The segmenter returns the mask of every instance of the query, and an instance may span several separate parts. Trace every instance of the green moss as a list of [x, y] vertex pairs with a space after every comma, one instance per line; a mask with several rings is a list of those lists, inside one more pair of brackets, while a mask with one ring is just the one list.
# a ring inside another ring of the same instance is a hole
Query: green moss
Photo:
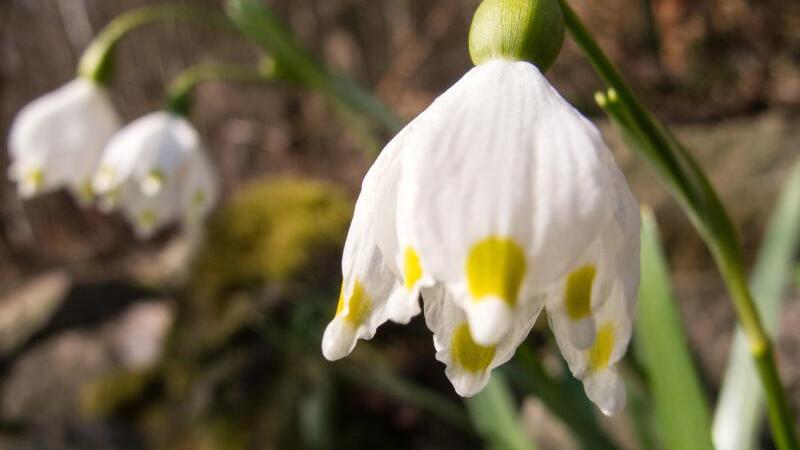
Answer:
[[327, 183], [299, 178], [281, 178], [254, 183], [244, 188], [210, 220], [207, 243], [198, 256], [194, 269], [193, 286], [196, 294], [216, 296], [225, 291], [242, 287], [310, 280], [334, 270], [335, 265], [319, 263], [330, 263], [340, 251], [352, 212], [352, 203], [347, 194], [340, 189]]
[[81, 392], [81, 410], [87, 415], [95, 417], [108, 416], [120, 411], [142, 397], [145, 391], [152, 385], [155, 375], [153, 370], [127, 372], [121, 371], [101, 378], [86, 385]]

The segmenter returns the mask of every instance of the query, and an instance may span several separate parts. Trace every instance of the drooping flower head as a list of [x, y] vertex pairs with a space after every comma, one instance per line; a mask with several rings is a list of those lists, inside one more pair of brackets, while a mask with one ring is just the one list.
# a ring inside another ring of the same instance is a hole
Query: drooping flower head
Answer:
[[214, 204], [217, 193], [217, 182], [196, 129], [184, 117], [168, 112], [155, 112], [136, 120], [115, 134], [107, 145], [92, 181], [92, 187], [101, 197], [101, 207], [108, 209], [119, 207], [141, 238], [147, 238], [167, 224], [179, 220], [189, 223], [195, 223], [204, 218]]
[[120, 128], [120, 121], [104, 87], [96, 82], [80, 77], [54, 91], [43, 96], [24, 107], [16, 116], [11, 126], [8, 146], [11, 158], [9, 177], [16, 183], [19, 194], [25, 198], [60, 188], [68, 188], [83, 203], [91, 199], [90, 178], [95, 171], [98, 160], [107, 141]]
[[[437, 359], [446, 364], [446, 374], [459, 394], [468, 397], [483, 389], [493, 369], [511, 358], [544, 308], [570, 370], [583, 381], [588, 396], [606, 413], [616, 413], [624, 404], [624, 388], [614, 368], [630, 340], [639, 274], [639, 209], [598, 130], [557, 93], [534, 64], [516, 59], [500, 48], [484, 51], [480, 62], [391, 140], [365, 177], [343, 253], [343, 284], [336, 313], [323, 338], [323, 354], [330, 360], [348, 355], [358, 338], [369, 339], [386, 319], [404, 323], [419, 312], [420, 292], [427, 326], [433, 331]], [[493, 0], [484, 3], [504, 4], [509, 1]]]

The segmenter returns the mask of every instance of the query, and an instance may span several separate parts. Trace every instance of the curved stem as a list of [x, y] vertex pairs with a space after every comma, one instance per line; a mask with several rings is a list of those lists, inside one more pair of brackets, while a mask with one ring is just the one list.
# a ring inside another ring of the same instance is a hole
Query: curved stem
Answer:
[[258, 66], [221, 63], [204, 63], [193, 66], [180, 73], [171, 83], [167, 91], [167, 109], [177, 114], [186, 115], [190, 107], [191, 99], [191, 94], [195, 87], [203, 82], [215, 81], [250, 82], [268, 81], [276, 79], [273, 60], [267, 58]]
[[708, 246], [723, 277], [733, 302], [740, 323], [749, 343], [750, 352], [755, 362], [768, 401], [770, 421], [778, 448], [785, 450], [795, 450], [799, 448], [792, 415], [789, 408], [787, 399], [779, 378], [771, 342], [761, 322], [748, 286], [739, 246], [733, 226], [721, 202], [700, 168], [688, 152], [666, 128], [637, 99], [613, 64], [602, 51], [565, 0], [559, 0], [567, 27], [576, 43], [584, 52], [604, 82], [613, 89], [622, 108], [622, 113], [616, 115], [618, 121], [633, 136], [637, 137], [638, 149], [655, 167], [686, 212]]
[[109, 23], [92, 42], [81, 57], [78, 68], [78, 75], [106, 85], [112, 75], [113, 55], [116, 45], [128, 32], [145, 25], [159, 22], [172, 21], [193, 23], [233, 31], [237, 30], [224, 15], [213, 10], [201, 7], [177, 5], [152, 5], [131, 10], [122, 14]]

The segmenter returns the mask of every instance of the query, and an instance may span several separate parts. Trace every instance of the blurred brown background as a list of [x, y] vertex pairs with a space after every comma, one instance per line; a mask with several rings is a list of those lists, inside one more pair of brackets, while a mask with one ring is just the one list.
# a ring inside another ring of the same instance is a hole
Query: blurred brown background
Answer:
[[[800, 156], [800, 2], [789, 0], [573, 0], [573, 5], [648, 106], [675, 126], [712, 177], [739, 228], [748, 257], [751, 261], [775, 197], [790, 164]], [[36, 392], [78, 392], [76, 384], [105, 372], [116, 363], [105, 354], [116, 344], [90, 345], [86, 340], [157, 339], [172, 319], [172, 310], [123, 281], [165, 259], [175, 234], [166, 232], [150, 243], [137, 243], [121, 219], [78, 208], [66, 194], [53, 194], [27, 202], [20, 201], [8, 181], [0, 186], [0, 293], [0, 339], [15, 333], [1, 315], [23, 301], [33, 280], [56, 292], [65, 278], [73, 285], [93, 286], [70, 296], [74, 309], [60, 322], [47, 321], [51, 330], [21, 351], [4, 351], [0, 370], [0, 422], [15, 423], [45, 414], [53, 427], [67, 420], [76, 399], [44, 401]], [[280, 0], [271, 2], [310, 49], [336, 71], [348, 75], [373, 91], [403, 117], [412, 118], [471, 67], [466, 47], [467, 30], [478, 0]], [[206, 140], [219, 169], [227, 198], [253, 179], [299, 174], [330, 181], [354, 195], [369, 163], [356, 139], [347, 133], [320, 96], [287, 86], [210, 84], [201, 86], [191, 116]], [[705, 249], [689, 224], [646, 167], [628, 153], [591, 99], [600, 82], [569, 39], [548, 77], [571, 102], [600, 122], [640, 200], [656, 207], [686, 320], [706, 381], [713, 392], [721, 376], [734, 316]], [[103, 25], [125, 10], [153, 2], [141, 0], [1, 0], [0, 5], [0, 135], [5, 140], [14, 113], [26, 103], [72, 78], [81, 52]], [[164, 85], [183, 69], [202, 60], [257, 62], [257, 48], [235, 36], [182, 23], [144, 27], [123, 41], [119, 49], [113, 95], [121, 114], [130, 120], [162, 106]], [[788, 304], [779, 345], [782, 372], [798, 408], [800, 399], [800, 306], [796, 298]], [[43, 367], [54, 373], [77, 371], [73, 377], [38, 377]], [[185, 2], [222, 9], [222, 1]], [[7, 167], [7, 152], [1, 152], [0, 166]], [[60, 448], [57, 439], [43, 448]], [[119, 337], [126, 326], [132, 334]]]

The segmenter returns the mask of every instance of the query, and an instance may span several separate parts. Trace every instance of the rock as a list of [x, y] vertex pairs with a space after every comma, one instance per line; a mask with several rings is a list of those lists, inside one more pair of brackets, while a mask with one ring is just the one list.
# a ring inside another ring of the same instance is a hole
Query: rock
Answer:
[[153, 366], [162, 355], [162, 345], [172, 320], [172, 313], [166, 302], [147, 301], [132, 304], [119, 318], [94, 329], [65, 331], [37, 344], [15, 361], [3, 383], [0, 399], [0, 419], [18, 421], [34, 427], [45, 426], [51, 427], [80, 420], [75, 415], [81, 400], [81, 393], [85, 386], [95, 380], [125, 370], [143, 371]]
[[114, 363], [103, 342], [90, 333], [70, 331], [45, 341], [31, 349], [23, 356], [16, 361], [3, 385], [0, 401], [0, 416], [5, 420], [19, 421], [34, 426], [52, 426], [56, 423], [72, 420], [75, 411], [79, 392], [84, 383], [105, 373], [112, 367]]
[[24, 343], [44, 325], [52, 316], [66, 296], [71, 284], [70, 278], [64, 271], [53, 271], [34, 278], [12, 292], [0, 299], [0, 358], [7, 356]]
[[106, 326], [105, 331], [108, 337], [109, 351], [121, 368], [134, 371], [148, 369], [156, 363], [162, 354], [164, 341], [172, 323], [173, 315], [168, 305], [163, 302], [149, 301], [132, 305], [121, 318]]

